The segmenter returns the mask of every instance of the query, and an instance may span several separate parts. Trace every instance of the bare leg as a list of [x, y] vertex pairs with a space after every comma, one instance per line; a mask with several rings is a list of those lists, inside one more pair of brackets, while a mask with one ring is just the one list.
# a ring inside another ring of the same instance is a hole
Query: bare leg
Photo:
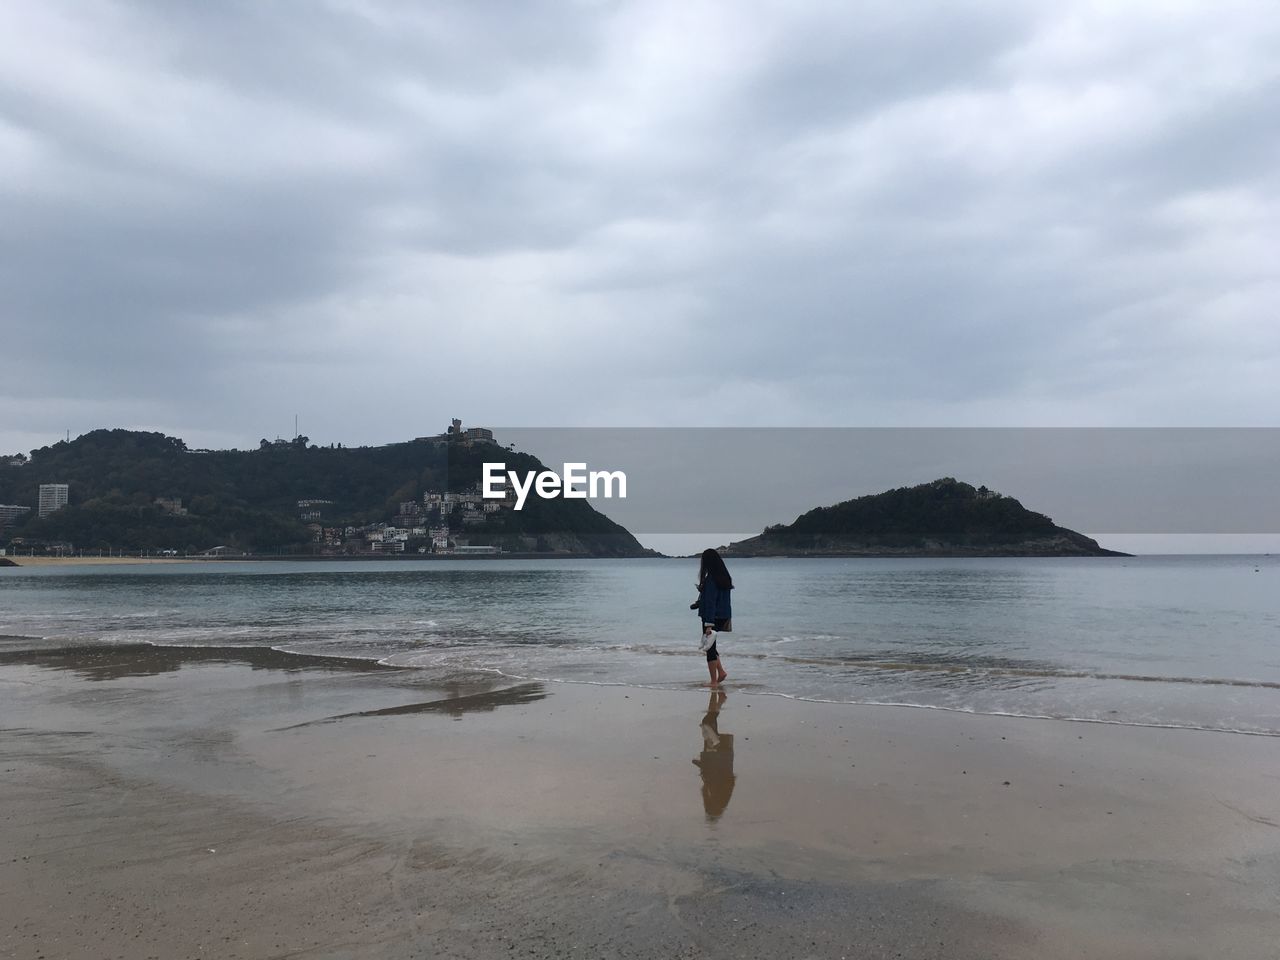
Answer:
[[712, 666], [714, 667], [718, 674], [716, 678], [716, 682], [722, 682], [727, 678], [727, 674], [723, 668], [721, 660], [718, 659], [712, 662]]
[[719, 660], [708, 661], [708, 666], [710, 677], [710, 686], [714, 688], [718, 686], [720, 677]]

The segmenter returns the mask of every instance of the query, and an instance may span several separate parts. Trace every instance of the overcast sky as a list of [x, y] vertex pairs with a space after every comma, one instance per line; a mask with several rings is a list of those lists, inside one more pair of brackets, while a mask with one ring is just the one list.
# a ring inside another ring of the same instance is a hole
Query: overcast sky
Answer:
[[438, 431], [447, 419], [525, 425], [1276, 425], [1280, 408], [1280, 7], [1271, 2], [956, 2], [941, 4], [660, 3], [114, 2], [18, 0], [0, 8], [0, 453], [26, 450], [101, 426], [158, 429], [199, 446], [247, 446], [300, 428], [316, 442], [380, 443]]

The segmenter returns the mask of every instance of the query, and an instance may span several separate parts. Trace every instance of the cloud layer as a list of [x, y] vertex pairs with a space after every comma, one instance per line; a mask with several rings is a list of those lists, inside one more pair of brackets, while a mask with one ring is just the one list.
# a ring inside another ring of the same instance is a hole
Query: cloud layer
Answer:
[[954, 3], [935, 9], [871, 2], [851, 11], [783, 3], [474, 3], [425, 7], [407, 2], [79, 4], [51, 0], [0, 7], [0, 325], [4, 347], [0, 453], [106, 425], [164, 429], [197, 445], [242, 446], [300, 427], [316, 441], [383, 442], [438, 430], [443, 418], [536, 425], [973, 425], [1275, 425], [1280, 354], [1280, 122], [1280, 12], [1267, 3]]

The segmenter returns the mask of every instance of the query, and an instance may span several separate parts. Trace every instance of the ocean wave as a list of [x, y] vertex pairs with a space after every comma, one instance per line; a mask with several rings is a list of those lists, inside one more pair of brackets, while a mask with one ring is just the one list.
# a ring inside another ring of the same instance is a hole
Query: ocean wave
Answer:
[[[1033, 679], [1075, 679], [1240, 687], [1280, 690], [1280, 681], [1250, 678], [1226, 677], [1205, 677], [1096, 671], [1040, 666], [979, 666], [951, 661], [918, 659], [868, 659], [845, 657], [817, 657], [782, 654], [765, 651], [734, 650], [734, 658], [761, 662], [765, 661], [830, 668], [843, 671], [878, 671], [888, 673], [963, 675], [977, 677], [1007, 677]], [[656, 656], [681, 657], [698, 654], [696, 650], [644, 644], [615, 644], [597, 649], [607, 651], [624, 651]]]
[[[733, 659], [841, 669], [819, 677], [788, 674], [763, 679], [748, 672], [733, 683], [732, 689], [747, 696], [769, 696], [803, 702], [936, 710], [955, 713], [1280, 737], [1280, 730], [1240, 723], [1235, 717], [1211, 721], [1179, 719], [1177, 704], [1161, 704], [1161, 711], [1171, 713], [1170, 718], [1146, 719], [1136, 715], [1151, 706], [1117, 701], [1117, 716], [1100, 717], [1064, 704], [1049, 710], [1029, 696], [1024, 705], [982, 704], [981, 687], [975, 703], [930, 703], [925, 693], [916, 699], [896, 698], [880, 684], [859, 694], [855, 686], [832, 690], [850, 672], [877, 676], [968, 675], [976, 678], [1016, 676], [1057, 681], [1103, 681], [1129, 683], [1184, 685], [1195, 688], [1224, 687], [1269, 691], [1280, 690], [1280, 682], [1244, 678], [1167, 676], [1096, 671], [1011, 667], [977, 667], [946, 662], [786, 657], [768, 653], [735, 654]], [[301, 637], [258, 643], [229, 641], [225, 633], [218, 642], [200, 642], [194, 637], [141, 638], [113, 635], [88, 644], [68, 638], [41, 638], [18, 635], [0, 636], [7, 658], [23, 652], [23, 643], [33, 653], [46, 656], [98, 647], [113, 649], [135, 646], [197, 651], [206, 656], [223, 649], [233, 656], [258, 651], [317, 661], [361, 663], [390, 669], [495, 675], [514, 680], [591, 686], [662, 690], [703, 689], [701, 681], [687, 678], [575, 677], [570, 669], [540, 669], [526, 658], [527, 647], [479, 645], [475, 641], [389, 651], [343, 641], [333, 634], [323, 639]], [[596, 649], [691, 659], [703, 656], [695, 649], [640, 644]]]
[[[978, 716], [989, 716], [1160, 729], [1183, 730], [1280, 738], [1280, 730], [1201, 723], [1089, 717], [1063, 713], [1056, 714], [950, 705], [928, 704], [918, 702], [861, 698], [849, 699], [790, 693], [778, 690], [765, 689], [762, 684], [742, 684], [734, 682], [729, 689], [746, 696], [773, 697], [797, 702], [832, 705], [899, 708], [937, 711]], [[487, 668], [482, 671], [513, 680], [599, 687], [615, 687], [661, 691], [675, 691], [692, 688], [704, 692], [707, 686], [700, 680], [641, 683], [512, 673], [498, 668]]]

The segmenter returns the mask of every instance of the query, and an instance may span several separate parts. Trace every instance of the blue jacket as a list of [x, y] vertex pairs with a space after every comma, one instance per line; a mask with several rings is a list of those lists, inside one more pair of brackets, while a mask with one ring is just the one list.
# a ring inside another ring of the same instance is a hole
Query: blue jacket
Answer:
[[699, 610], [702, 623], [713, 623], [717, 620], [730, 619], [732, 615], [730, 598], [731, 590], [719, 588], [712, 576], [707, 576], [701, 591]]

